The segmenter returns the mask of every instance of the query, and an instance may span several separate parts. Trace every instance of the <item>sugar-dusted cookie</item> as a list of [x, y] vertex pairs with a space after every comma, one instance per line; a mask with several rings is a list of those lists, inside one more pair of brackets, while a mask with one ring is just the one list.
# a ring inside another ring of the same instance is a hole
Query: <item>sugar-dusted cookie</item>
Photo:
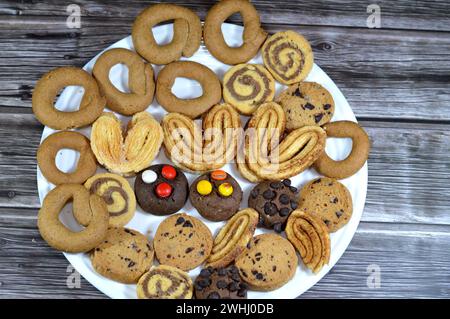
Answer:
[[108, 231], [107, 235], [104, 241], [93, 250], [91, 257], [93, 267], [98, 273], [110, 279], [124, 283], [136, 283], [142, 275], [149, 270], [152, 264], [154, 253], [151, 244], [144, 235], [135, 230], [121, 227], [111, 227]]
[[211, 252], [213, 242], [212, 235], [208, 227], [198, 219], [183, 213], [179, 213], [171, 216], [161, 222], [156, 232], [154, 239], [154, 247], [157, 259], [162, 264], [173, 266], [181, 269], [187, 271], [195, 268], [204, 262], [209, 256]]
[[280, 94], [277, 98], [277, 102], [282, 106], [286, 116], [286, 129], [289, 131], [306, 126], [316, 125], [321, 126], [329, 122], [334, 114], [334, 101], [332, 96], [324, 87], [317, 83], [313, 82], [301, 82], [292, 85]]
[[164, 265], [158, 265], [160, 266], [153, 267], [139, 279], [137, 286], [137, 294], [139, 299], [191, 299], [193, 294], [193, 284], [191, 279], [187, 273], [175, 267]]
[[246, 299], [247, 293], [248, 285], [242, 281], [237, 267], [235, 265], [225, 268], [214, 268], [210, 267], [203, 269], [195, 280], [194, 285], [196, 299]]
[[242, 278], [252, 289], [266, 291], [273, 290], [282, 286], [288, 282], [294, 275], [298, 264], [298, 259], [294, 248], [288, 240], [276, 234], [269, 233], [255, 236], [246, 249], [236, 260], [235, 264], [238, 268]]
[[320, 177], [309, 182], [302, 188], [300, 193], [299, 208], [302, 210], [321, 218], [328, 227], [329, 232], [334, 232], [336, 231], [348, 223], [352, 215], [352, 198], [350, 193], [344, 185], [338, 181], [327, 177]]

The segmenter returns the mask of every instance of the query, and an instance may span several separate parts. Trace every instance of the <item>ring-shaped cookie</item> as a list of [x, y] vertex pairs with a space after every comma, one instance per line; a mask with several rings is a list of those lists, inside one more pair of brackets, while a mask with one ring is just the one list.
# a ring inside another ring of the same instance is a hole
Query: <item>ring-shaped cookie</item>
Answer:
[[347, 121], [339, 121], [326, 124], [324, 127], [328, 137], [347, 138], [352, 138], [352, 149], [348, 157], [343, 160], [336, 161], [329, 157], [324, 151], [314, 164], [314, 167], [319, 173], [328, 177], [339, 179], [343, 179], [353, 175], [362, 167], [368, 158], [370, 147], [370, 141], [368, 136], [364, 129], [355, 122]]
[[[103, 241], [107, 234], [109, 216], [105, 202], [97, 195], [91, 195], [85, 187], [79, 184], [65, 184], [58, 186], [48, 193], [44, 200], [38, 215], [38, 226], [41, 236], [49, 245], [58, 250], [73, 253], [86, 252], [97, 246]], [[59, 219], [59, 215], [64, 206], [72, 199], [73, 205], [73, 215], [78, 222], [86, 228], [78, 232], [73, 231], [66, 227]]]
[[[207, 111], [214, 105], [220, 102], [221, 98], [221, 85], [219, 80], [216, 75], [212, 70], [205, 66], [196, 62], [188, 61], [179, 61], [170, 63], [159, 72], [157, 80], [156, 97], [158, 103], [164, 107], [169, 112], [174, 112], [182, 114], [194, 119]], [[171, 92], [172, 87], [177, 77], [182, 77], [196, 80], [201, 84], [203, 92], [202, 96], [191, 99], [181, 99]]]
[[[32, 98], [32, 109], [36, 117], [41, 123], [54, 129], [62, 130], [82, 127], [90, 124], [96, 120], [101, 114], [105, 106], [106, 100], [101, 94], [96, 81], [91, 75], [82, 69], [74, 67], [59, 67], [45, 74], [37, 83], [34, 90]], [[68, 86], [82, 86], [85, 91], [78, 111], [66, 112], [57, 110], [54, 106], [54, 102], [55, 98], [62, 89]]]
[[[121, 48], [114, 48], [103, 53], [97, 60], [93, 69], [93, 76], [97, 81], [103, 95], [106, 97], [108, 108], [121, 114], [129, 116], [145, 110], [152, 102], [155, 89], [154, 75], [152, 65], [144, 62], [139, 55], [132, 51]], [[112, 83], [109, 77], [110, 70], [115, 65], [120, 63], [125, 64], [129, 70], [129, 74], [128, 85], [131, 92], [125, 93], [116, 88]]]
[[[259, 15], [254, 6], [247, 0], [221, 0], [209, 10], [205, 20], [203, 34], [206, 47], [213, 56], [223, 63], [232, 65], [246, 62], [255, 56], [266, 38], [267, 34], [261, 27]], [[222, 23], [229, 17], [236, 13], [240, 13], [242, 17], [244, 26], [243, 37], [243, 44], [239, 47], [231, 47], [226, 43], [221, 30]]]
[[[132, 36], [133, 44], [137, 52], [148, 61], [155, 64], [166, 64], [178, 60], [181, 56], [190, 57], [197, 51], [200, 45], [202, 32], [200, 18], [192, 11], [183, 7], [171, 4], [157, 4], [144, 9], [137, 17], [133, 25], [132, 32]], [[157, 24], [174, 19], [172, 42], [164, 45], [158, 45], [151, 30]]]
[[[90, 177], [95, 174], [97, 166], [95, 156], [91, 149], [89, 139], [80, 133], [72, 131], [61, 131], [48, 136], [39, 147], [37, 153], [37, 162], [40, 169], [45, 178], [50, 182], [56, 185], [62, 184], [73, 183], [80, 184], [85, 182]], [[57, 154], [62, 149], [71, 149], [79, 152], [80, 154], [76, 169], [72, 172], [66, 173], [59, 170], [55, 163], [55, 158]]]

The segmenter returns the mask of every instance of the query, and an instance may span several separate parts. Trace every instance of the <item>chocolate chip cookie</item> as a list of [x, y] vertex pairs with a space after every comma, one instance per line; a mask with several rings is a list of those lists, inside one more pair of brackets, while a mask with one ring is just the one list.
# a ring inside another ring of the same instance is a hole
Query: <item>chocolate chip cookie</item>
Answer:
[[209, 267], [202, 270], [194, 283], [195, 297], [198, 299], [247, 299], [247, 293], [248, 285], [242, 281], [237, 267], [235, 265], [225, 268], [215, 268]]

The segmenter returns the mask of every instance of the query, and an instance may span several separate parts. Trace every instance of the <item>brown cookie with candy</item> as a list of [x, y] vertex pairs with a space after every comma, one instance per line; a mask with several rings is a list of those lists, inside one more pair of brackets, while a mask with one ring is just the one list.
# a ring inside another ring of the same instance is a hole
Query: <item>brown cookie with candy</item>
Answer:
[[228, 219], [238, 211], [243, 194], [241, 188], [236, 180], [229, 174], [222, 170], [216, 170], [202, 175], [193, 182], [190, 188], [190, 200], [192, 204], [202, 216], [211, 221], [222, 221]]
[[152, 166], [138, 174], [135, 181], [135, 192], [137, 200], [143, 210], [155, 215], [168, 215], [177, 212], [183, 207], [187, 200], [189, 192], [189, 187], [187, 179], [183, 172], [171, 165], [159, 164]]

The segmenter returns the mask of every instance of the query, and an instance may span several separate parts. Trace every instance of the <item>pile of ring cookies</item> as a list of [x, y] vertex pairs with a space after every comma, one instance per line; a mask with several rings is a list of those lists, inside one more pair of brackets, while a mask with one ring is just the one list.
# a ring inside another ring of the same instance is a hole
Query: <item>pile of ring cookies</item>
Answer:
[[[57, 131], [46, 138], [37, 151], [38, 166], [43, 176], [55, 186], [46, 196], [38, 215], [38, 228], [43, 239], [55, 249], [66, 252], [88, 254], [94, 270], [104, 277], [123, 283], [136, 284], [137, 297], [145, 299], [164, 298], [221, 298], [244, 299], [248, 290], [265, 291], [277, 289], [292, 279], [297, 270], [317, 273], [329, 263], [331, 251], [330, 234], [344, 227], [352, 217], [352, 200], [350, 192], [340, 181], [357, 173], [367, 160], [370, 146], [368, 135], [356, 122], [331, 120], [336, 109], [332, 95], [318, 83], [304, 81], [313, 67], [313, 52], [307, 40], [295, 31], [281, 31], [270, 36], [262, 29], [257, 11], [248, 0], [221, 0], [210, 9], [203, 25], [197, 15], [189, 9], [171, 4], [156, 4], [145, 9], [137, 16], [132, 29], [132, 39], [135, 50], [116, 48], [105, 51], [96, 61], [91, 74], [77, 67], [59, 67], [45, 74], [36, 84], [32, 99], [32, 111], [41, 123]], [[84, 94], [78, 110], [66, 113], [55, 108], [54, 101], [60, 90], [70, 85], [83, 86]], [[228, 47], [221, 30], [222, 22], [235, 13], [241, 14], [244, 23], [243, 44], [238, 47]], [[209, 67], [196, 62], [180, 61], [180, 57], [190, 57], [199, 49], [202, 39], [210, 54], [230, 67], [221, 80]], [[125, 226], [134, 218], [137, 206], [149, 214], [166, 217], [153, 232], [153, 238]], [[171, 90], [177, 77], [191, 78], [201, 83], [203, 94], [195, 99], [180, 99]], [[325, 145], [328, 137], [353, 139], [352, 150], [346, 159], [336, 161], [326, 154]], [[117, 89], [108, 78], [111, 68], [120, 62], [129, 68], [128, 93]], [[55, 158], [62, 149], [72, 149], [80, 153], [76, 168], [70, 172], [62, 172], [55, 163]], [[159, 46], [150, 30], [156, 25], [173, 19], [173, 37], [170, 43]], [[246, 197], [238, 182], [223, 166], [234, 161], [240, 175], [254, 185], [249, 192], [246, 208], [241, 208]], [[207, 220], [224, 224], [214, 235], [202, 220], [182, 212], [187, 201]], [[293, 185], [291, 178], [312, 167], [322, 176], [310, 181], [300, 189]], [[71, 201], [73, 219], [81, 226], [79, 232], [68, 228], [59, 218], [62, 209]], [[160, 123], [147, 110], [154, 98], [168, 112]], [[162, 148], [170, 163], [152, 164]], [[74, 130], [91, 125], [90, 138]], [[187, 272], [201, 265], [201, 272], [193, 280]], [[264, 64], [248, 64], [260, 51]], [[279, 156], [276, 166], [260, 153]], [[276, 97], [275, 82], [288, 86]], [[155, 80], [152, 64], [164, 65]], [[115, 113], [130, 117], [126, 128]], [[190, 185], [184, 172], [198, 175]], [[270, 231], [254, 236], [257, 226]], [[203, 143], [197, 143], [195, 137], [200, 134]], [[108, 172], [97, 173], [99, 166]], [[221, 134], [206, 134], [211, 130]]]

